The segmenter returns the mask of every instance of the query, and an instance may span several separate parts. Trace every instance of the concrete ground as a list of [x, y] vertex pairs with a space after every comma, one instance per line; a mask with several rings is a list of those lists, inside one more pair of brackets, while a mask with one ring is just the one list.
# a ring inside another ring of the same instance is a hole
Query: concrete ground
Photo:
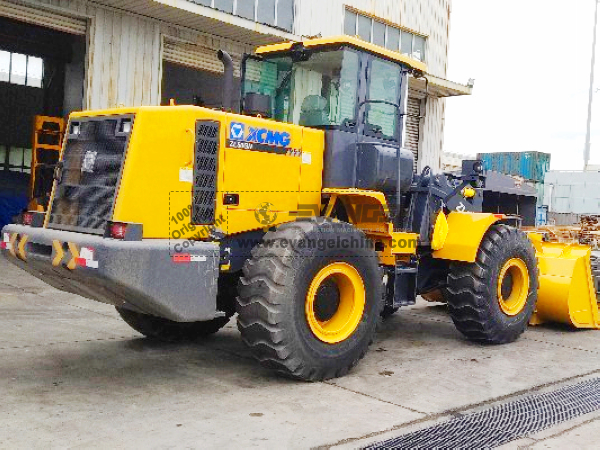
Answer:
[[[349, 376], [329, 382], [303, 383], [280, 378], [255, 363], [240, 340], [234, 320], [210, 340], [188, 344], [163, 344], [144, 339], [121, 321], [112, 307], [58, 291], [11, 265], [0, 256], [0, 447], [5, 448], [74, 447], [304, 448], [317, 447], [354, 448], [419, 429], [445, 419], [533, 392], [557, 387], [600, 375], [600, 331], [574, 331], [556, 327], [531, 328], [518, 342], [506, 346], [484, 347], [467, 342], [456, 332], [443, 307], [422, 303], [387, 320], [367, 356]], [[600, 441], [600, 413], [596, 412], [515, 442], [505, 448], [597, 448]]]

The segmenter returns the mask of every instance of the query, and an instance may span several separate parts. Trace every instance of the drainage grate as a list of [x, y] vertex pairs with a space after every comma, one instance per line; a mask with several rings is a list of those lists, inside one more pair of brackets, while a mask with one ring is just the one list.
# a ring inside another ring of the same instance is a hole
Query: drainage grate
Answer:
[[479, 412], [452, 419], [437, 425], [368, 446], [367, 449], [431, 448], [492, 448], [522, 437], [535, 433], [560, 423], [600, 409], [600, 377], [551, 392], [534, 395]]

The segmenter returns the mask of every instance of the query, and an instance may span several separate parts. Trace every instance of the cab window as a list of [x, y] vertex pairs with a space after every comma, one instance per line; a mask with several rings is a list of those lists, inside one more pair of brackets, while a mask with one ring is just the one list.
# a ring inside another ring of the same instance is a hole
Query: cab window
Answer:
[[[400, 65], [375, 58], [372, 61], [369, 74], [367, 99], [370, 101], [386, 101], [394, 104], [398, 104], [400, 96], [400, 89], [401, 69]], [[397, 139], [396, 133], [399, 117], [399, 112], [396, 107], [388, 104], [366, 103], [366, 134], [387, 139]]]
[[357, 52], [346, 49], [321, 52], [316, 52], [303, 61], [292, 61], [290, 57], [269, 58], [261, 61], [249, 59], [246, 64], [245, 77], [243, 84], [244, 95], [248, 93], [258, 93], [270, 96], [271, 106], [271, 115], [274, 119], [308, 127], [328, 128], [342, 125], [349, 126], [355, 124], [358, 82], [359, 60]]

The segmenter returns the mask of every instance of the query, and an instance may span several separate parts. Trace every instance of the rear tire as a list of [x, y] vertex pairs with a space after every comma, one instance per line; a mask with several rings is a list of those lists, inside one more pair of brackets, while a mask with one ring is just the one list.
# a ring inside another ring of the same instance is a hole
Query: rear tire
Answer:
[[456, 262], [451, 265], [448, 277], [448, 286], [444, 293], [447, 300], [450, 315], [457, 329], [470, 340], [487, 344], [501, 344], [514, 341], [524, 332], [534, 311], [537, 298], [538, 280], [537, 264], [534, 247], [523, 232], [515, 228], [502, 224], [491, 226], [483, 239], [475, 262], [470, 264]]
[[133, 329], [147, 337], [161, 340], [169, 342], [192, 340], [214, 334], [229, 322], [230, 317], [225, 316], [208, 321], [198, 322], [175, 322], [167, 319], [140, 313], [124, 308], [116, 307], [117, 311], [123, 320]]
[[[261, 244], [252, 250], [252, 258], [245, 263], [239, 289], [238, 306], [238, 326], [243, 340], [258, 361], [282, 374], [298, 379], [314, 381], [343, 376], [364, 356], [373, 338], [383, 305], [381, 274], [378, 265], [377, 255], [372, 246], [363, 246], [367, 241], [364, 234], [349, 224], [325, 219], [314, 219], [287, 223], [266, 234]], [[320, 249], [320, 242], [328, 242], [324, 249]]]
[[163, 318], [136, 312], [125, 308], [116, 307], [117, 311], [123, 320], [132, 328], [145, 336], [169, 342], [192, 340], [212, 335], [226, 325], [235, 313], [235, 307], [237, 292], [237, 285], [239, 278], [239, 272], [234, 274], [222, 273], [219, 278], [218, 282], [217, 309], [225, 313], [225, 316], [216, 318], [212, 320], [199, 322], [176, 322]]

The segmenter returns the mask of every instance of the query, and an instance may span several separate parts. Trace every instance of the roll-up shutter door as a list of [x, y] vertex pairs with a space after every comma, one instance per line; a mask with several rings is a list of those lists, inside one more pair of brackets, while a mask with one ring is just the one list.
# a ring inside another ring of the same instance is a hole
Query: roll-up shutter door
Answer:
[[81, 35], [85, 35], [87, 31], [87, 19], [82, 17], [62, 13], [57, 11], [47, 10], [29, 6], [18, 2], [11, 2], [0, 0], [0, 16], [6, 17], [20, 21], [37, 25], [72, 34]]
[[408, 115], [406, 118], [406, 127], [405, 140], [403, 147], [412, 151], [414, 155], [415, 167], [416, 168], [419, 155], [418, 155], [420, 135], [420, 125], [421, 121], [419, 117], [421, 112], [421, 99], [409, 96], [407, 103], [407, 111]]
[[[180, 42], [165, 38], [163, 49], [163, 59], [167, 61], [202, 70], [218, 73], [223, 73], [223, 65], [217, 56], [218, 49], [209, 48], [189, 43]], [[234, 77], [240, 77], [240, 72], [241, 54], [230, 53], [233, 59], [234, 71]]]

